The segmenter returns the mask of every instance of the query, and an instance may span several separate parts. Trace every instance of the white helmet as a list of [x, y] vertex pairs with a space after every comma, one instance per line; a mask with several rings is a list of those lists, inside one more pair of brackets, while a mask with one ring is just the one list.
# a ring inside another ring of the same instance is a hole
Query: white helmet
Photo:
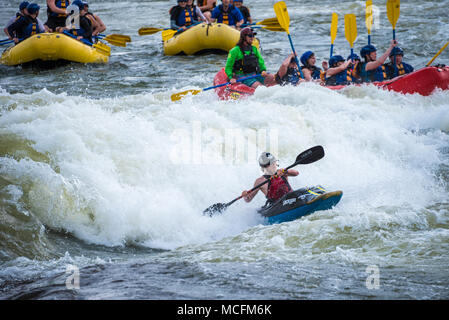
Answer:
[[262, 167], [266, 167], [276, 162], [277, 160], [275, 156], [268, 152], [263, 152], [259, 157], [259, 165]]

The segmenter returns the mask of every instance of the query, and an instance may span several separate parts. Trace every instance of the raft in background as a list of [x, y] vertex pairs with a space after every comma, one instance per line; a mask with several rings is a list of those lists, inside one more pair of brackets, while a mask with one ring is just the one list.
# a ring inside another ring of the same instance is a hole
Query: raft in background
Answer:
[[302, 188], [287, 194], [286, 195], [269, 206], [260, 208], [257, 212], [262, 215], [268, 224], [273, 224], [292, 221], [321, 210], [327, 210], [333, 208], [340, 200], [343, 194], [342, 191], [327, 192], [322, 186], [316, 186], [311, 188]]
[[26, 39], [14, 46], [7, 48], [3, 53], [1, 57], [0, 62], [5, 65], [11, 66], [23, 64], [35, 61], [57, 61], [61, 60], [82, 63], [107, 63], [109, 60], [109, 56], [93, 47], [87, 45], [82, 42], [60, 33], [41, 33], [32, 36]]
[[[208, 51], [217, 51], [228, 52], [238, 43], [240, 36], [240, 31], [221, 23], [208, 24], [202, 23], [192, 27], [181, 33], [174, 36], [163, 43], [164, 51], [164, 55], [174, 55], [181, 54], [192, 55]], [[258, 39], [254, 39], [253, 45], [259, 48], [259, 43]]]
[[[351, 86], [375, 85], [385, 90], [394, 91], [403, 94], [414, 94], [416, 93], [424, 96], [428, 96], [437, 89], [445, 90], [449, 90], [449, 67], [438, 67], [426, 67], [405, 75], [400, 76], [388, 81], [359, 84], [352, 84]], [[256, 90], [241, 83], [238, 83], [214, 89], [220, 100], [238, 99], [249, 96], [254, 94]], [[214, 86], [217, 85], [228, 82], [229, 80], [225, 73], [223, 68], [218, 72], [214, 78]], [[345, 85], [342, 85], [340, 86], [327, 86], [327, 88], [334, 90], [340, 90], [349, 86]]]

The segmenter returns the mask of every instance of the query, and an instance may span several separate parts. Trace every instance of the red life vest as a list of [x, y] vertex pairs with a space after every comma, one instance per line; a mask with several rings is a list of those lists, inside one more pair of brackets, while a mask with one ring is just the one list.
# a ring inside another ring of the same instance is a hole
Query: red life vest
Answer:
[[268, 200], [272, 202], [277, 200], [284, 196], [286, 194], [292, 191], [292, 189], [288, 182], [286, 177], [285, 176], [277, 177], [266, 175], [263, 176], [268, 180], [269, 180], [268, 185], [268, 191], [266, 196]]

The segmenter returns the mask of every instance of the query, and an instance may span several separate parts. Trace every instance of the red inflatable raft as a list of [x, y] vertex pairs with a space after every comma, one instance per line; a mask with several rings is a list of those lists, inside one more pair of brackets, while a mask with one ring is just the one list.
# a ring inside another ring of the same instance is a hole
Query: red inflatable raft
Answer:
[[[428, 96], [436, 89], [449, 90], [449, 67], [426, 67], [412, 73], [394, 78], [394, 79], [382, 82], [376, 82], [372, 84], [384, 89], [406, 94], [412, 94], [417, 93], [424, 96]], [[237, 84], [215, 88], [215, 91], [221, 100], [237, 99], [254, 94], [255, 89], [249, 87], [241, 83], [235, 83]], [[214, 85], [225, 83], [229, 81], [225, 73], [223, 67], [216, 75], [214, 79]], [[327, 88], [334, 90], [339, 90], [344, 88], [347, 86], [330, 86]]]

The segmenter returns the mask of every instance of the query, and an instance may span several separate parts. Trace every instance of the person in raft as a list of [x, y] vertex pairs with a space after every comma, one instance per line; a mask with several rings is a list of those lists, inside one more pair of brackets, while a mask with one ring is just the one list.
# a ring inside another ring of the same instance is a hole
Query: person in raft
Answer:
[[234, 6], [230, 4], [230, 0], [222, 0], [222, 4], [214, 8], [211, 14], [210, 22], [216, 22], [226, 24], [233, 27], [237, 29], [244, 23], [244, 18], [242, 14], [239, 9]]
[[25, 15], [21, 16], [13, 23], [7, 28], [7, 32], [9, 36], [13, 39], [15, 44], [17, 44], [21, 41], [25, 40], [33, 35], [43, 32], [39, 27], [39, 23], [37, 19], [39, 12], [40, 7], [36, 3], [32, 3], [27, 6]]
[[49, 32], [61, 32], [66, 25], [66, 20], [67, 16], [66, 9], [70, 4], [70, 0], [47, 0], [47, 14], [48, 18], [46, 22], [45, 21], [45, 26], [48, 28]]
[[251, 24], [253, 23], [252, 20], [249, 8], [248, 8], [245, 6], [243, 6], [243, 0], [234, 0], [230, 2], [233, 5], [237, 8], [239, 9], [243, 16], [244, 20], [244, 24]]
[[216, 0], [198, 0], [197, 3], [197, 4], [199, 8], [207, 19], [210, 20], [212, 11], [216, 6]]
[[270, 86], [277, 84], [283, 86], [288, 85], [292, 85], [296, 86], [302, 82], [307, 81], [302, 78], [296, 63], [295, 54], [292, 53], [285, 59], [278, 70], [276, 74], [267, 74], [265, 77], [265, 85]]
[[76, 36], [77, 40], [81, 41], [86, 40], [92, 44], [92, 37], [93, 29], [91, 21], [87, 17], [88, 9], [83, 1], [79, 0], [75, 0], [72, 4], [78, 6], [79, 10], [79, 16], [80, 20], [78, 29], [67, 27], [62, 28], [67, 31], [73, 35]]
[[[207, 23], [207, 19], [201, 12], [201, 10], [197, 10], [197, 7], [193, 5], [193, 1], [185, 0], [177, 0], [178, 5], [174, 6], [169, 10], [170, 18], [170, 25], [171, 29], [177, 30], [184, 31], [193, 25], [197, 24], [199, 19], [201, 19]], [[200, 15], [198, 15], [198, 11], [200, 11]]]
[[95, 37], [106, 30], [106, 26], [99, 16], [89, 11], [89, 4], [86, 2], [84, 2], [84, 6], [87, 10], [86, 18], [88, 18], [91, 22], [92, 27], [93, 31], [92, 33], [92, 37]]
[[304, 77], [306, 81], [319, 80], [320, 80], [321, 70], [319, 67], [315, 66], [316, 60], [315, 54], [311, 51], [307, 51], [302, 54], [302, 55], [300, 59], [301, 65], [302, 63], [301, 69], [303, 73]]
[[251, 28], [247, 27], [240, 31], [240, 38], [236, 46], [229, 52], [225, 68], [225, 72], [232, 84], [236, 83], [239, 78], [251, 76], [251, 75], [262, 74], [260, 76], [242, 81], [242, 83], [250, 87], [255, 88], [264, 84], [265, 79], [263, 78], [267, 76], [265, 63], [257, 47], [253, 46], [252, 44], [255, 34]]
[[[404, 53], [402, 49], [398, 47], [395, 47], [391, 52], [389, 58], [390, 58], [390, 62], [386, 64], [385, 65], [387, 77], [387, 79], [392, 79], [397, 76], [399, 76], [410, 73], [414, 71], [414, 68], [410, 65], [404, 62], [403, 63], [403, 59]], [[394, 66], [394, 59], [396, 59], [396, 69]]]
[[275, 156], [268, 152], [263, 152], [259, 158], [259, 164], [264, 174], [255, 181], [254, 186], [255, 186], [269, 179], [268, 183], [251, 192], [243, 191], [241, 195], [246, 202], [250, 202], [256, 195], [260, 191], [267, 197], [267, 204], [276, 201], [293, 190], [288, 181], [288, 177], [298, 176], [299, 174], [298, 170], [290, 169], [286, 171], [283, 169], [278, 169], [278, 161]]
[[384, 54], [377, 60], [377, 49], [372, 45], [367, 45], [362, 48], [360, 52], [360, 57], [365, 60], [361, 64], [361, 68], [360, 75], [363, 82], [369, 82], [382, 81], [387, 80], [386, 68], [384, 64], [386, 60], [389, 56], [391, 52], [397, 45], [397, 40], [391, 40], [390, 46]]

